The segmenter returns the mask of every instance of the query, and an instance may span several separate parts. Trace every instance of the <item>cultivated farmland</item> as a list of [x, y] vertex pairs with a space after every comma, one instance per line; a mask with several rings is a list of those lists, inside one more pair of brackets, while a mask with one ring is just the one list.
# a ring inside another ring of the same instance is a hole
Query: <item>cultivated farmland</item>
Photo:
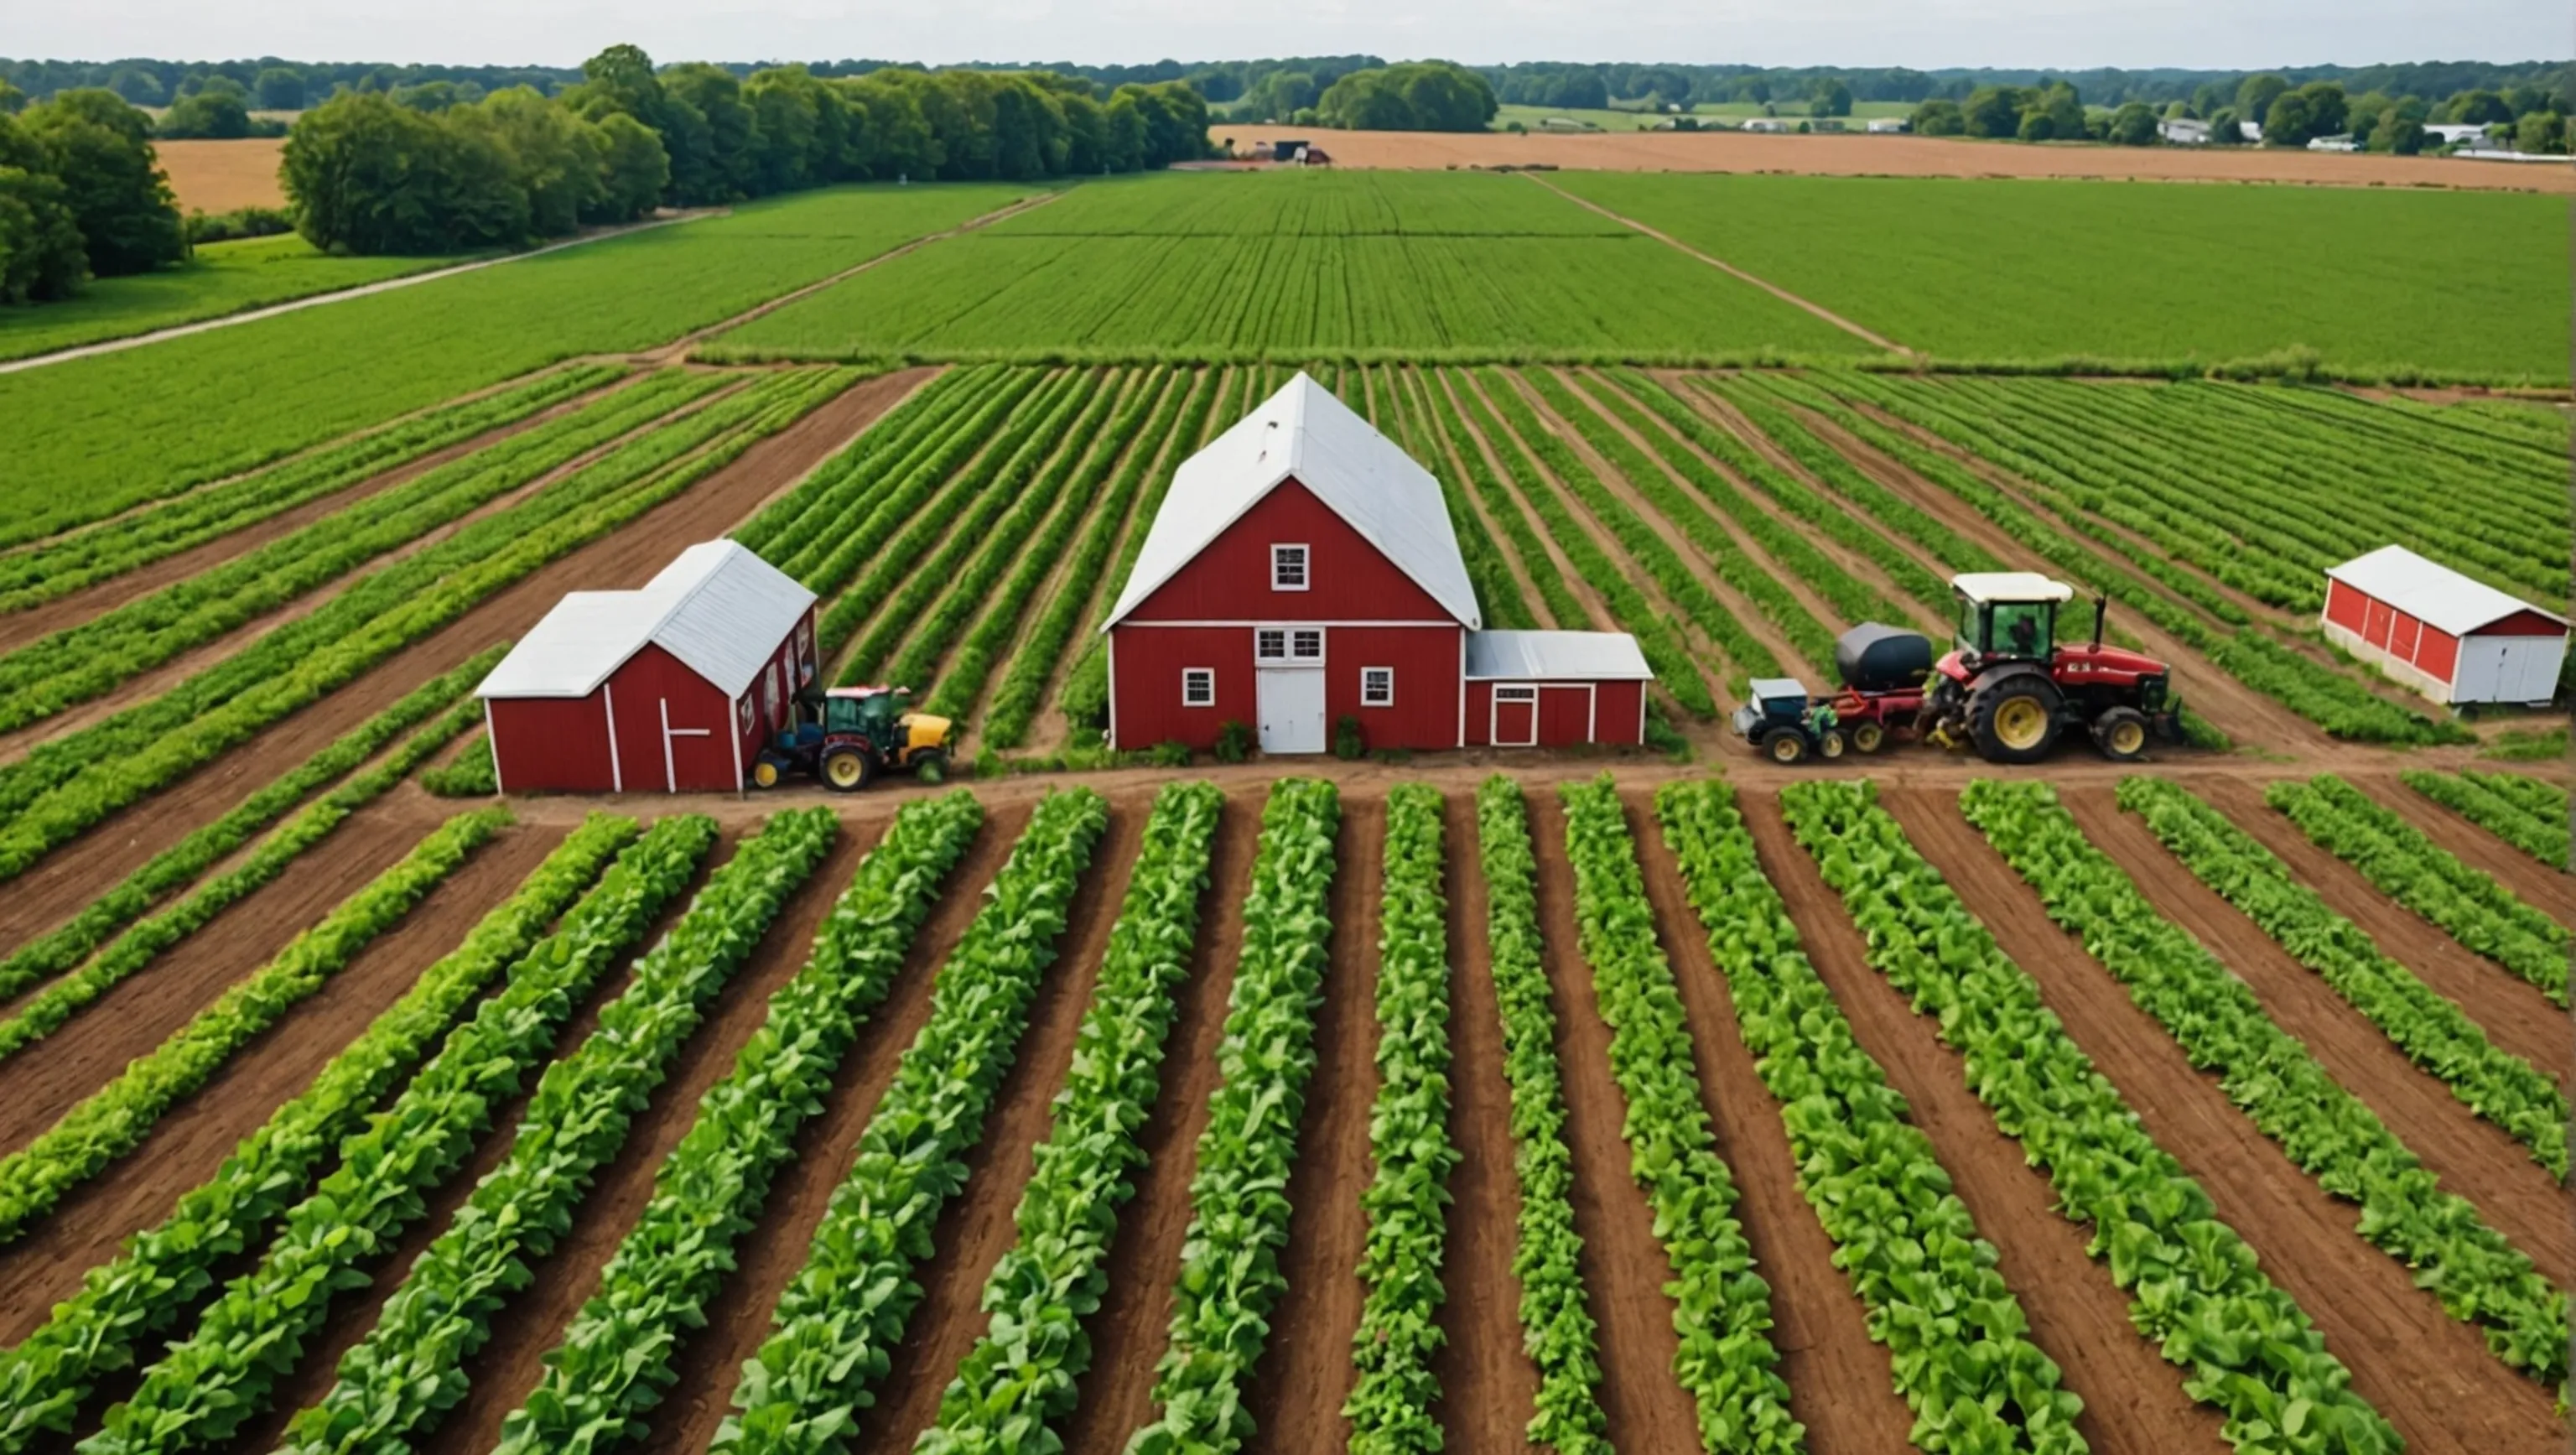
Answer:
[[[2510, 718], [2456, 719], [2335, 652], [2316, 631], [2323, 567], [2392, 541], [2556, 612], [2567, 605], [2566, 417], [2545, 400], [2383, 398], [2320, 382], [2044, 376], [1901, 367], [1843, 327], [1517, 177], [1175, 176], [1090, 185], [951, 237], [1019, 188], [845, 188], [210, 335], [0, 377], [0, 405], [41, 421], [0, 487], [0, 1452], [354, 1451], [1550, 1451], [2519, 1452], [2553, 1447], [2568, 1344], [2567, 792], [2556, 764], [2504, 764]], [[1214, 762], [1104, 744], [1104, 619], [1184, 458], [1304, 367], [1437, 476], [1488, 626], [1631, 631], [1652, 668], [1652, 750]], [[857, 795], [498, 796], [475, 683], [568, 590], [639, 586], [687, 545], [728, 534], [816, 593], [826, 681], [905, 683], [960, 725], [963, 786], [892, 780]], [[1724, 725], [1757, 676], [1832, 681], [1834, 637], [1865, 620], [1947, 635], [1954, 573], [2036, 569], [2112, 599], [2107, 636], [2173, 662], [2194, 742], [2118, 767], [2076, 750], [2012, 771], [1916, 749], [1788, 769], [1753, 758]], [[1803, 279], [1791, 290], [1869, 328], [1900, 328]], [[907, 255], [758, 311], [920, 238]]]

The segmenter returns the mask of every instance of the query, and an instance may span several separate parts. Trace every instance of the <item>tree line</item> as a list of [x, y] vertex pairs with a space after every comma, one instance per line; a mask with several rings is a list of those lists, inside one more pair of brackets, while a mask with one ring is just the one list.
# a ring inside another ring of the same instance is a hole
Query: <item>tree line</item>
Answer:
[[0, 97], [0, 305], [52, 301], [72, 296], [90, 278], [140, 273], [181, 260], [189, 249], [178, 210], [152, 149], [149, 118], [106, 90], [74, 90], [29, 107]]
[[2297, 85], [2282, 73], [2256, 73], [2227, 88], [2210, 81], [2160, 107], [2132, 99], [2107, 110], [2087, 108], [2075, 83], [2062, 79], [2035, 86], [1987, 85], [1961, 100], [1937, 97], [1924, 100], [1912, 114], [1912, 129], [1919, 134], [2031, 141], [2091, 140], [2138, 147], [2162, 141], [2164, 122], [2203, 121], [2210, 145], [2240, 145], [2252, 139], [2240, 123], [2251, 123], [2263, 146], [2301, 149], [2319, 138], [2348, 137], [2357, 149], [2412, 155], [2439, 141], [2434, 125], [2463, 124], [2503, 129], [2520, 151], [2561, 154], [2569, 148], [2569, 93], [2526, 80], [2499, 90], [2471, 87], [2438, 100], [2371, 89], [2354, 96], [2340, 80], [2316, 79]]

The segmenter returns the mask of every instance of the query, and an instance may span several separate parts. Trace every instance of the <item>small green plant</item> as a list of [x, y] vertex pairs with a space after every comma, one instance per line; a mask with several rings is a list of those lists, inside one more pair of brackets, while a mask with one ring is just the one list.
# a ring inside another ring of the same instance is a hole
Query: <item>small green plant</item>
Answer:
[[455, 798], [493, 796], [499, 792], [496, 761], [489, 734], [477, 734], [449, 763], [422, 770], [419, 779], [423, 787], [434, 796]]
[[1238, 764], [1248, 760], [1255, 744], [1254, 736], [1249, 726], [1237, 720], [1228, 720], [1221, 724], [1212, 751], [1214, 757], [1219, 763]]
[[1367, 756], [1366, 734], [1359, 718], [1354, 715], [1344, 714], [1336, 720], [1332, 749], [1335, 756], [1343, 761], [1359, 761]]
[[1188, 767], [1192, 753], [1186, 744], [1176, 741], [1166, 741], [1149, 750], [1148, 758], [1152, 766], [1172, 768]]

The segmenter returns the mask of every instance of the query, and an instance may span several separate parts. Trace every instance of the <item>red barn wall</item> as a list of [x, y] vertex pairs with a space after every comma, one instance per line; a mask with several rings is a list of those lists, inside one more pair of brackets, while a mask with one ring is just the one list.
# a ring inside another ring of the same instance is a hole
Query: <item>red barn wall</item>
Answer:
[[[1111, 629], [1113, 722], [1117, 745], [1134, 750], [1173, 740], [1203, 751], [1214, 745], [1220, 725], [1229, 720], [1252, 725], [1257, 717], [1250, 628], [1241, 626], [1132, 628], [1122, 625]], [[1210, 667], [1215, 673], [1215, 703], [1207, 708], [1184, 708], [1180, 673], [1187, 667]]]
[[2478, 628], [2472, 635], [2481, 636], [2508, 637], [2564, 636], [2567, 632], [2567, 626], [2536, 611], [2523, 610]]
[[[1597, 682], [1513, 682], [1512, 686], [1539, 686], [1539, 746], [1568, 746], [1588, 742], [1630, 746], [1642, 742], [1640, 712], [1645, 684], [1637, 681], [1614, 680]], [[1478, 680], [1466, 683], [1467, 746], [1491, 746], [1492, 681]], [[1591, 722], [1591, 737], [1584, 736], [1587, 714]]]
[[2418, 667], [2437, 679], [2446, 683], [2453, 681], [2457, 663], [2459, 639], [2449, 634], [2428, 626], [2424, 629], [2415, 660]]
[[2329, 578], [2324, 614], [2328, 620], [2355, 632], [2363, 632], [2366, 622], [2366, 598], [2360, 591], [2337, 579]]
[[2387, 648], [2397, 659], [2414, 662], [2421, 624], [2419, 620], [2401, 611], [2393, 611]]
[[[508, 793], [547, 791], [604, 793], [614, 791], [617, 781], [610, 755], [606, 705], [602, 694], [595, 692], [587, 698], [525, 698], [488, 700], [487, 709], [501, 787]], [[655, 781], [658, 785], [659, 759], [655, 757]]]
[[[1291, 479], [1271, 491], [1127, 615], [1128, 621], [1456, 621], [1429, 594], [1303, 486]], [[1273, 544], [1307, 544], [1310, 590], [1272, 591], [1269, 548]]]
[[1643, 714], [1645, 683], [1637, 680], [1600, 682], [1595, 710], [1595, 727], [1593, 741], [1598, 743], [1635, 745], [1643, 743]]
[[[1212, 746], [1224, 721], [1257, 724], [1258, 699], [1252, 625], [1170, 627], [1121, 625], [1112, 629], [1114, 721], [1117, 745], [1134, 750], [1173, 740], [1201, 749]], [[1458, 627], [1326, 627], [1324, 663], [1327, 736], [1344, 715], [1359, 717], [1370, 748], [1451, 748], [1458, 743], [1463, 644]], [[1395, 670], [1395, 702], [1389, 707], [1361, 706], [1361, 668], [1379, 666]], [[1182, 706], [1182, 670], [1201, 667], [1215, 671], [1215, 704], [1201, 709]]]
[[[733, 766], [736, 739], [757, 729], [757, 720], [748, 730], [741, 724], [732, 703], [715, 687], [658, 645], [648, 643], [612, 675], [618, 749], [628, 791], [731, 791], [740, 785]], [[667, 764], [663, 736], [665, 706], [668, 726], [673, 730], [704, 729], [704, 735], [675, 734], [670, 740]]]

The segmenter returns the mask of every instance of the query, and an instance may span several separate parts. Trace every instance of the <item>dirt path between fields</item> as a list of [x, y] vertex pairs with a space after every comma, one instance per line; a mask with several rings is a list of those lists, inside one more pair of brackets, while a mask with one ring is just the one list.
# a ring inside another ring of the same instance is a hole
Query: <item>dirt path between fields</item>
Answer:
[[1189, 1196], [1197, 1139], [1207, 1124], [1209, 1101], [1220, 1079], [1216, 1060], [1243, 940], [1244, 901], [1250, 891], [1265, 795], [1258, 790], [1240, 789], [1227, 795], [1212, 846], [1209, 886], [1186, 980], [1175, 991], [1174, 1014], [1152, 1111], [1136, 1137], [1148, 1160], [1133, 1176], [1134, 1195], [1123, 1210], [1110, 1245], [1100, 1306], [1085, 1323], [1092, 1361], [1077, 1382], [1077, 1406], [1056, 1427], [1070, 1455], [1119, 1455], [1132, 1432], [1152, 1418], [1154, 1367], [1166, 1346], [1173, 1285], [1192, 1212]]
[[2210, 1196], [2220, 1217], [2257, 1253], [2270, 1277], [2300, 1304], [2353, 1375], [2353, 1387], [2403, 1433], [2409, 1450], [2484, 1455], [2497, 1450], [2539, 1450], [2562, 1436], [2548, 1391], [2493, 1358], [2479, 1329], [2448, 1317], [2437, 1300], [2415, 1287], [2409, 1270], [2355, 1235], [2353, 1208], [2337, 1202], [2255, 1129], [2107, 973], [2049, 920], [2035, 893], [2003, 863], [1945, 795], [1882, 794], [1882, 801], [2005, 952], [2039, 984], [2043, 998], [2164, 1150], [2176, 1157]]
[[1670, 235], [1565, 190], [1537, 174], [1524, 174], [1528, 179], [1565, 200], [1637, 232], [1765, 292], [1876, 347], [1910, 357], [1914, 351], [1847, 318], [1715, 256], [1693, 248]]
[[2093, 787], [2060, 795], [2087, 838], [2119, 864], [2166, 918], [2187, 930], [2258, 997], [2267, 1016], [2303, 1044], [2338, 1084], [2354, 1094], [2453, 1191], [2471, 1200], [2491, 1224], [2533, 1257], [2554, 1283], [2576, 1280], [2576, 1204], [2509, 1134], [2473, 1114], [2433, 1073], [2415, 1067], [2360, 1013], [2217, 893], [2205, 887], [2167, 852], [2137, 815], [2119, 811], [2109, 791]]
[[1907, 997], [1867, 964], [1865, 943], [1842, 904], [1780, 817], [1775, 793], [1745, 793], [1741, 802], [1764, 872], [1782, 895], [1805, 950], [1852, 1025], [1859, 1044], [1878, 1060], [1928, 1139], [1984, 1238], [1998, 1249], [1997, 1271], [2020, 1300], [2030, 1320], [2032, 1340], [2062, 1367], [2065, 1385], [2086, 1401], [2078, 1428], [2092, 1449], [2105, 1455], [2216, 1455], [2225, 1449], [2219, 1414], [2183, 1393], [2183, 1374], [2131, 1325], [2129, 1299], [2086, 1252], [2091, 1230], [2057, 1214], [2055, 1193], [2045, 1175], [2027, 1166], [2021, 1144], [1999, 1132], [1992, 1116], [1968, 1089], [1961, 1057], [1939, 1041], [1933, 1021], [1915, 1013]]
[[1870, 1455], [1903, 1447], [1915, 1417], [1895, 1388], [1889, 1353], [1869, 1338], [1867, 1310], [1832, 1260], [1836, 1248], [1799, 1185], [1799, 1166], [1774, 1099], [1757, 1073], [1754, 1055], [1741, 1039], [1729, 983], [1709, 953], [1707, 937], [1654, 813], [1651, 795], [1634, 789], [1622, 795], [1656, 920], [1656, 933], [1673, 967], [1689, 1021], [1704, 1104], [1717, 1145], [1741, 1192], [1738, 1215], [1754, 1254], [1757, 1272], [1770, 1283], [1775, 1324], [1770, 1337], [1783, 1356], [1778, 1372], [1789, 1385], [1792, 1412], [1808, 1429], [1808, 1448], [1816, 1455]]
[[0, 375], [87, 357], [106, 354], [259, 321], [323, 305], [385, 293], [617, 237], [717, 216], [729, 209], [700, 209], [678, 215], [600, 229], [574, 238], [518, 252], [303, 297], [219, 317], [32, 356], [0, 362]]

